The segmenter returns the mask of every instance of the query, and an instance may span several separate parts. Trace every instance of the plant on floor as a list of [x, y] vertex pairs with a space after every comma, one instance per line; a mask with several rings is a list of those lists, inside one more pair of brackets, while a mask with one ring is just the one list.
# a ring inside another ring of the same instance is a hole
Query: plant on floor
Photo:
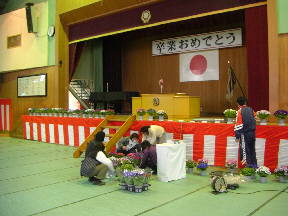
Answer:
[[233, 159], [231, 159], [226, 162], [226, 167], [230, 169], [235, 169], [237, 166], [237, 161]]
[[245, 176], [251, 176], [255, 175], [255, 169], [251, 167], [246, 167], [241, 169], [241, 174]]
[[186, 168], [193, 168], [197, 166], [197, 162], [193, 160], [187, 160], [186, 163]]
[[284, 110], [277, 110], [274, 114], [274, 116], [278, 119], [286, 119], [288, 116], [288, 111]]
[[268, 167], [264, 166], [260, 166], [257, 170], [256, 168], [256, 173], [261, 177], [268, 177], [266, 176], [271, 175], [270, 169]]
[[144, 116], [146, 113], [145, 109], [141, 108], [140, 108], [136, 110], [138, 116], [139, 115], [140, 116]]
[[199, 159], [198, 162], [197, 169], [204, 171], [205, 170], [208, 168], [208, 160], [204, 159]]
[[225, 109], [227, 110], [223, 110], [225, 111], [223, 112], [226, 118], [236, 118], [237, 111], [233, 109]]
[[114, 115], [115, 113], [116, 112], [112, 109], [107, 109], [106, 111], [106, 115]]
[[270, 115], [271, 113], [269, 111], [265, 110], [261, 110], [256, 112], [256, 116], [260, 119], [267, 119]]
[[282, 176], [286, 176], [287, 178], [288, 174], [288, 166], [283, 166], [285, 165], [281, 166], [280, 168], [276, 168], [274, 171], [274, 175], [279, 176], [279, 177]]
[[95, 110], [93, 109], [88, 109], [84, 110], [84, 113], [87, 114], [94, 114], [95, 112]]

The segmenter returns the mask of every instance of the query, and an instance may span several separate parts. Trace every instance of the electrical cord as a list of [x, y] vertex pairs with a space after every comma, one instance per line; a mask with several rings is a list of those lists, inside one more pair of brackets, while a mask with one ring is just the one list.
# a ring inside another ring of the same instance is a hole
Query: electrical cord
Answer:
[[287, 191], [279, 190], [262, 190], [251, 192], [245, 193], [233, 192], [230, 190], [229, 189], [229, 193], [240, 194], [246, 195], [244, 194], [248, 195], [246, 194], [253, 194], [261, 192], [275, 192], [288, 193]]

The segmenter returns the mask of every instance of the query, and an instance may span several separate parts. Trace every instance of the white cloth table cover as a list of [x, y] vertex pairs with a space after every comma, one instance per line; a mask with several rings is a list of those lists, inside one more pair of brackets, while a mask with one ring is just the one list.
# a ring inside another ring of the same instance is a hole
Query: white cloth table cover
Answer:
[[157, 158], [157, 174], [160, 181], [167, 182], [184, 178], [186, 177], [186, 170], [185, 166], [186, 158], [186, 144], [182, 142], [179, 144], [170, 144], [166, 143], [162, 144], [157, 144], [156, 146]]

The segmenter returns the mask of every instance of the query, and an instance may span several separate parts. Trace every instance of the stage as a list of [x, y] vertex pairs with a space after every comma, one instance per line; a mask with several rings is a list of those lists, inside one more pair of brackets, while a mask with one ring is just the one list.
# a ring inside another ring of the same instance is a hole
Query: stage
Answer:
[[185, 216], [196, 215], [211, 216], [224, 216], [228, 215], [243, 216], [251, 215], [256, 216], [281, 216], [287, 214], [287, 207], [288, 185], [276, 182], [271, 175], [268, 183], [262, 184], [256, 181], [242, 184], [238, 190], [223, 194], [215, 195], [211, 194], [210, 180], [208, 176], [198, 176], [198, 173], [190, 174], [184, 179], [167, 183], [158, 181], [156, 176], [153, 176], [149, 190], [139, 194], [119, 190], [119, 186], [117, 180], [106, 180], [106, 186], [96, 186], [88, 183], [87, 178], [81, 178], [79, 174], [81, 159], [71, 158], [75, 147], [68, 148], [62, 145], [49, 144], [36, 141], [0, 137], [0, 158], [1, 162], [0, 191], [0, 204], [1, 214], [6, 216], [47, 215], [97, 215], [100, 211], [102, 216], [108, 216], [165, 215], [169, 216], [178, 214]]
[[[135, 121], [125, 135], [128, 136], [134, 132], [138, 132], [142, 126], [154, 124], [163, 126], [166, 130], [168, 139], [182, 139], [186, 145], [186, 159], [190, 159], [197, 160], [201, 158], [208, 159], [209, 165], [218, 166], [225, 166], [225, 162], [230, 159], [238, 160], [238, 144], [234, 141], [233, 124], [219, 123], [192, 123], [188, 122], [160, 121]], [[94, 131], [96, 127], [103, 119], [91, 118], [52, 117], [40, 116], [22, 116], [24, 133], [24, 139], [42, 141], [42, 142], [53, 143], [69, 146], [78, 146]], [[257, 125], [256, 136], [256, 150], [258, 165], [264, 165], [274, 170], [277, 167], [288, 164], [288, 126], [266, 125], [268, 126]], [[120, 125], [123, 123], [114, 121], [111, 125]], [[106, 129], [105, 133], [113, 133], [113, 129]]]

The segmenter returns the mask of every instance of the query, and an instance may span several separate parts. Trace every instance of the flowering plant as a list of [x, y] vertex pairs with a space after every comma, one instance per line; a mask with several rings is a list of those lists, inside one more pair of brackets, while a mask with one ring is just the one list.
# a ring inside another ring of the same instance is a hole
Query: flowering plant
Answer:
[[110, 157], [121, 158], [125, 156], [123, 153], [110, 152], [108, 156]]
[[274, 171], [274, 174], [277, 176], [288, 176], [288, 166], [281, 166], [280, 168], [276, 168]]
[[186, 167], [189, 168], [193, 168], [197, 166], [197, 162], [192, 160], [187, 160], [186, 163]]
[[106, 111], [106, 115], [111, 115], [115, 114], [115, 111], [112, 109], [107, 109]]
[[163, 116], [167, 113], [163, 110], [158, 110], [157, 113], [159, 116]]
[[148, 115], [153, 116], [157, 113], [156, 112], [155, 110], [150, 108], [150, 109], [147, 110]]
[[141, 108], [137, 109], [136, 111], [139, 116], [144, 116], [146, 113], [145, 109]]
[[265, 110], [261, 110], [256, 112], [256, 116], [260, 119], [267, 119], [271, 113], [269, 111]]
[[141, 161], [142, 155], [141, 153], [130, 153], [127, 155], [127, 159], [129, 159], [135, 166], [139, 166]]
[[226, 167], [230, 169], [235, 169], [237, 165], [237, 161], [233, 159], [231, 159], [226, 162]]
[[246, 167], [241, 169], [241, 174], [245, 176], [254, 176], [255, 174], [255, 169], [251, 167]]
[[63, 113], [63, 110], [65, 109], [61, 108], [51, 108], [51, 112], [54, 113]]
[[127, 170], [125, 169], [123, 172], [123, 177], [124, 177], [127, 184], [135, 184], [133, 185], [139, 186], [143, 184], [144, 183], [145, 175], [145, 170], [141, 169], [137, 169]]
[[225, 111], [223, 112], [225, 116], [225, 117], [230, 118], [235, 118], [236, 117], [237, 111], [233, 109], [225, 109], [227, 110], [223, 110]]
[[34, 108], [28, 108], [28, 112], [31, 113], [35, 113], [36, 109]]
[[95, 114], [100, 115], [100, 111], [102, 111], [100, 109], [96, 109], [95, 112]]
[[275, 117], [279, 119], [286, 119], [288, 116], [288, 111], [284, 110], [277, 110], [274, 114]]
[[87, 109], [83, 111], [85, 112], [83, 113], [87, 114], [91, 114], [95, 113], [94, 109]]
[[201, 170], [206, 170], [208, 166], [208, 160], [204, 159], [199, 159], [198, 162], [197, 168]]
[[271, 175], [270, 169], [269, 168], [264, 166], [260, 166], [257, 170], [256, 168], [256, 173], [261, 177], [265, 177], [269, 175]]
[[102, 109], [101, 111], [100, 109], [100, 115], [106, 115], [106, 110]]

